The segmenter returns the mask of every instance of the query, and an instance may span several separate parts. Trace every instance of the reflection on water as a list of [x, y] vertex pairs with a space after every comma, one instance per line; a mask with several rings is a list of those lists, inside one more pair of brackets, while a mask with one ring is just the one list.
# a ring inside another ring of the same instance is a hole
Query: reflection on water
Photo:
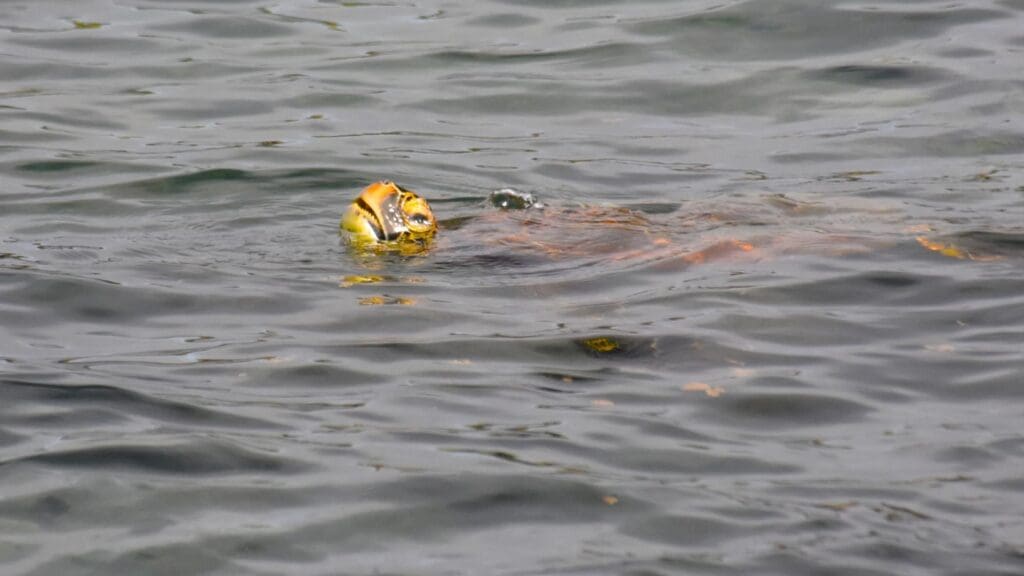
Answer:
[[[493, 0], [478, 2], [89, 2], [69, 4], [6, 2], [0, 8], [0, 572], [7, 574], [1015, 574], [1024, 570], [1020, 408], [1024, 337], [1024, 100], [1020, 76], [1024, 6], [1019, 1], [846, 3]], [[337, 233], [341, 211], [366, 184], [388, 177], [429, 197], [442, 229], [427, 251], [354, 251]], [[487, 196], [505, 187], [534, 195], [541, 205], [512, 211], [497, 209]]]

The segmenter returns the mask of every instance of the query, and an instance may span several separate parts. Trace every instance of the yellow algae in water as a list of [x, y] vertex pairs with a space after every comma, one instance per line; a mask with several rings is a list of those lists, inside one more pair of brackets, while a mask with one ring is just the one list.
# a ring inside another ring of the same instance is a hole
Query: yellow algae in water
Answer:
[[598, 338], [585, 339], [582, 343], [585, 347], [595, 352], [602, 353], [609, 353], [620, 349], [618, 342], [613, 339], [605, 337], [596, 337]]
[[98, 22], [93, 22], [77, 20], [73, 20], [73, 24], [76, 29], [97, 29], [102, 27], [102, 23]]
[[358, 301], [360, 305], [368, 306], [391, 305], [399, 305], [408, 306], [415, 305], [416, 301], [414, 299], [405, 297], [396, 297], [382, 295], [378, 296], [371, 296], [362, 298]]
[[339, 287], [348, 288], [360, 284], [373, 284], [381, 282], [384, 280], [384, 276], [374, 275], [349, 275], [344, 277], [343, 277], [339, 283]]

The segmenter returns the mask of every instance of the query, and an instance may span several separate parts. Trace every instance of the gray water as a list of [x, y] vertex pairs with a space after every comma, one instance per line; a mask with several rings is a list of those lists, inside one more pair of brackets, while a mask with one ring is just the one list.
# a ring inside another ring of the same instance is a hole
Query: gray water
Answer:
[[[523, 0], [354, 2], [90, 0], [0, 3], [0, 573], [7, 575], [153, 574], [708, 575], [1018, 575], [1024, 563], [1024, 1], [643, 1]], [[363, 186], [387, 177], [428, 197], [443, 225], [435, 242], [421, 254], [357, 253], [338, 234], [338, 218]], [[505, 186], [534, 194], [550, 208], [512, 214], [488, 206], [487, 193]]]

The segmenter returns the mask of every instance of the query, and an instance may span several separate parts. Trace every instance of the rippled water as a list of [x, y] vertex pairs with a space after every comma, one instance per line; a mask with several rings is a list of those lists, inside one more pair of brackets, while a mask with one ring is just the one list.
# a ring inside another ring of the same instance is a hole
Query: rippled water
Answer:
[[[0, 573], [16, 575], [137, 574], [736, 574], [1021, 574], [1024, 564], [1024, 6], [1020, 0], [953, 2], [494, 0], [474, 2], [198, 1], [97, 0], [0, 3]], [[419, 255], [354, 253], [337, 235], [338, 217], [363, 185], [390, 178], [430, 198], [443, 227], [431, 250]], [[504, 214], [487, 205], [487, 193], [503, 186], [534, 193], [548, 208]]]

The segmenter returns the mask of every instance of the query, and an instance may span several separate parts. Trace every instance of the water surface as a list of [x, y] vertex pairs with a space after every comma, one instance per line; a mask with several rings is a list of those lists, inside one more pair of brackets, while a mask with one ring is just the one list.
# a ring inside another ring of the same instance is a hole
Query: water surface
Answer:
[[[0, 573], [16, 575], [83, 574], [722, 574], [1006, 575], [1024, 572], [1024, 432], [1024, 5], [1020, 1], [712, 2], [527, 0], [374, 2], [96, 1], [68, 3], [4, 2], [0, 16]], [[419, 255], [354, 253], [338, 235], [338, 217], [363, 186], [386, 177], [427, 195], [444, 226], [431, 249]], [[487, 204], [488, 192], [506, 186], [537, 195], [550, 210], [503, 215]]]

